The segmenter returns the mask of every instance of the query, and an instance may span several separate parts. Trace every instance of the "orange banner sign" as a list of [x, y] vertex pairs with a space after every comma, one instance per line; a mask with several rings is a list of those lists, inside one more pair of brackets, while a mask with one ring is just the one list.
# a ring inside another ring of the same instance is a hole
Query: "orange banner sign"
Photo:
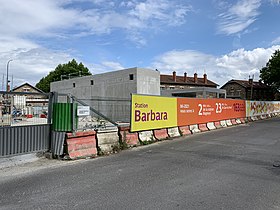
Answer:
[[177, 121], [178, 126], [189, 125], [194, 124], [198, 124], [217, 121], [226, 119], [246, 117], [246, 104], [244, 100], [217, 99], [203, 99], [177, 98], [177, 110], [178, 118], [177, 116], [178, 123]]

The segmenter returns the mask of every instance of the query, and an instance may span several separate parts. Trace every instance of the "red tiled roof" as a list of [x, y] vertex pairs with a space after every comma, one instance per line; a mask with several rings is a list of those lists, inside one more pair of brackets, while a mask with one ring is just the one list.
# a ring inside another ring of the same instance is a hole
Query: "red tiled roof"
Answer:
[[207, 80], [207, 84], [204, 83], [204, 78], [197, 78], [197, 83], [194, 82], [194, 77], [188, 77], [186, 78], [186, 82], [184, 82], [184, 76], [176, 76], [176, 83], [173, 79], [173, 75], [160, 75], [160, 83], [163, 84], [167, 84], [182, 85], [199, 86], [213, 87], [217, 87], [219, 85], [215, 83], [208, 79]]

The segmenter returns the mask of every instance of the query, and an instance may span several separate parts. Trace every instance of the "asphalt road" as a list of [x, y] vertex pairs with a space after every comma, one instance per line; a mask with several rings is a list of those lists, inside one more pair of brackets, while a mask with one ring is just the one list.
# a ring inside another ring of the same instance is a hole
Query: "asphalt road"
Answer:
[[114, 155], [88, 160], [72, 162], [63, 164], [23, 173], [13, 173], [4, 179], [0, 179], [0, 209], [247, 209], [260, 209], [264, 210], [275, 209], [280, 209], [280, 167], [273, 167], [280, 159], [280, 117], [271, 119], [233, 127], [166, 141], [147, 146], [130, 149]]

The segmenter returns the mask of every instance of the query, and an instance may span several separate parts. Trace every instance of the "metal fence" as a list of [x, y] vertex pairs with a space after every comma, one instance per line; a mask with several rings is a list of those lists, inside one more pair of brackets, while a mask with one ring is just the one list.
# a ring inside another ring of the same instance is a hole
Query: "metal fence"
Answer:
[[30, 152], [45, 151], [50, 149], [51, 125], [51, 120], [48, 113], [51, 106], [49, 102], [51, 94], [24, 92], [8, 92], [0, 91], [0, 157], [7, 156], [30, 153]]
[[[0, 91], [0, 157], [5, 156], [21, 154], [39, 151], [51, 150], [57, 155], [62, 155], [65, 132], [74, 132], [82, 130], [107, 130], [114, 129], [121, 124], [128, 124], [130, 120], [130, 111], [131, 99], [102, 98], [80, 99], [69, 94], [48, 93], [50, 94], [8, 92]], [[61, 107], [71, 107], [71, 114], [67, 113], [67, 109], [63, 109], [53, 117], [54, 106], [58, 103], [66, 103], [69, 105]], [[64, 122], [71, 125], [70, 129], [63, 130], [54, 130], [55, 126], [54, 119], [58, 120], [59, 123], [64, 120]], [[64, 113], [69, 114], [66, 118]]]
[[100, 97], [96, 97], [89, 99], [84, 99], [77, 97], [78, 100], [83, 102], [89, 105], [94, 108], [94, 109], [100, 113], [101, 113], [112, 120], [112, 121], [120, 123], [122, 122], [129, 123], [130, 121], [131, 98], [124, 98]]
[[8, 156], [40, 151], [47, 151], [50, 147], [50, 130], [51, 126], [48, 124], [43, 125], [23, 126], [11, 127], [13, 126], [7, 127], [0, 127], [0, 156]]
[[18, 92], [8, 92], [0, 91], [0, 127], [7, 126], [17, 126], [30, 125], [47, 124], [48, 122], [49, 94], [24, 92], [26, 93]]
[[130, 109], [131, 99], [102, 98], [81, 99], [72, 95], [68, 94], [58, 94], [55, 96], [55, 100], [59, 103], [63, 103], [68, 102], [75, 104], [73, 111], [73, 115], [74, 115], [72, 119], [75, 119], [72, 124], [74, 125], [73, 130], [90, 130], [88, 129], [97, 130], [104, 130], [113, 128], [120, 124], [128, 124], [130, 121]]

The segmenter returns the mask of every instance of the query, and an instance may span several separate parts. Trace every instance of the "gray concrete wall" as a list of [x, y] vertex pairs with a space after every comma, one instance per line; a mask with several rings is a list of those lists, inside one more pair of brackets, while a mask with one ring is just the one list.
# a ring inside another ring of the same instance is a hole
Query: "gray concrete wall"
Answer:
[[160, 95], [160, 74], [158, 71], [147, 69], [141, 68], [137, 68], [137, 93], [140, 94], [156, 95]]
[[[145, 94], [156, 95], [160, 95], [160, 73], [153, 70], [135, 67], [127, 69], [89, 76], [83, 77], [79, 77], [67, 80], [59, 81], [51, 83], [51, 91], [62, 93], [69, 93], [82, 100], [106, 116], [115, 121], [119, 121], [130, 122], [130, 103], [131, 93]], [[126, 102], [122, 100], [127, 99]], [[72, 85], [75, 84], [75, 87]]]

